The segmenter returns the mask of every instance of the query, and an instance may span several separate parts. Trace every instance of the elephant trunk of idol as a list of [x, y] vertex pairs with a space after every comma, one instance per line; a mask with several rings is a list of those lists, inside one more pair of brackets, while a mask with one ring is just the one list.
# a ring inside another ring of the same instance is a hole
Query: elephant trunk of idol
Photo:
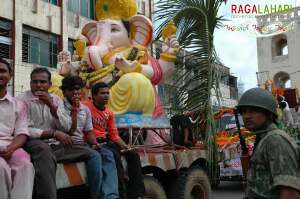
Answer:
[[86, 47], [84, 55], [84, 59], [86, 60], [89, 67], [88, 68], [93, 71], [99, 68], [102, 68], [104, 64], [103, 63], [102, 58], [103, 60], [104, 55], [106, 55], [110, 50], [109, 44], [102, 44], [100, 45], [93, 45]]

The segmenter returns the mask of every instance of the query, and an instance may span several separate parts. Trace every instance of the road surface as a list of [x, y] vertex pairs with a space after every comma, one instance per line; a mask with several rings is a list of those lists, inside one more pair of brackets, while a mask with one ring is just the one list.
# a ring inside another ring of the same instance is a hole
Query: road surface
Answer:
[[241, 183], [239, 182], [221, 182], [221, 183], [217, 189], [215, 190], [214, 191], [214, 199], [242, 199], [244, 196], [243, 187]]
[[[218, 189], [214, 190], [214, 199], [242, 199], [244, 195], [243, 196], [243, 191], [241, 183], [237, 182], [221, 182], [221, 183]], [[58, 198], [61, 199], [66, 199], [70, 198], [75, 199], [79, 199], [88, 198], [89, 194], [88, 195], [88, 190], [86, 187], [82, 186], [80, 187], [67, 189], [58, 191]]]

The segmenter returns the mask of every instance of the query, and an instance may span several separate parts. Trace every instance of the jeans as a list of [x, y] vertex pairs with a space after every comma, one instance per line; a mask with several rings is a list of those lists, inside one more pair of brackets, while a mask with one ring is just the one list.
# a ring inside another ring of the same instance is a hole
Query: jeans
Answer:
[[127, 188], [125, 185], [124, 178], [124, 169], [122, 164], [120, 151], [117, 145], [113, 143], [108, 143], [107, 147], [113, 152], [115, 159], [116, 165], [117, 163], [119, 182], [119, 191], [122, 198], [133, 199], [143, 198], [145, 191], [145, 189], [143, 181], [143, 177], [140, 159], [138, 154], [134, 151], [128, 151], [124, 153], [123, 154], [127, 162], [127, 169], [129, 180], [127, 184]]
[[87, 173], [88, 183], [90, 191], [91, 199], [105, 199], [105, 196], [104, 198], [100, 195], [102, 195], [101, 190], [101, 185], [103, 178], [102, 172], [101, 169], [103, 163], [102, 162], [101, 158], [97, 152], [97, 151], [92, 152], [94, 153], [90, 153], [90, 157], [87, 159], [85, 161]]
[[34, 199], [57, 199], [56, 180], [56, 158], [52, 150], [48, 144], [39, 139], [34, 139], [30, 138], [26, 143], [23, 148], [30, 154], [34, 167], [35, 171], [35, 178], [33, 194]]
[[102, 183], [102, 199], [115, 199], [119, 198], [118, 187], [118, 182], [117, 171], [114, 156], [112, 152], [108, 149], [106, 145], [102, 145], [102, 147], [101, 148], [97, 150], [101, 156], [102, 160], [102, 176], [103, 174]]
[[83, 161], [85, 162], [87, 174], [87, 182], [89, 187], [90, 195], [90, 199], [103, 199], [101, 195], [102, 177], [103, 179], [102, 170], [102, 159], [100, 154], [95, 150], [94, 150], [87, 145], [73, 145], [72, 147], [68, 147], [68, 148], [61, 147], [57, 149], [55, 149], [55, 151], [58, 157], [57, 156], [57, 161], [61, 163], [69, 163]]

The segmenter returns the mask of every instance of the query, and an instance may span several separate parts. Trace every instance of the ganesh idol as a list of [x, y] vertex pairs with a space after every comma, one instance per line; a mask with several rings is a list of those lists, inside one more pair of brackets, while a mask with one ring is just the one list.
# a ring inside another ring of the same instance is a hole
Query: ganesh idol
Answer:
[[163, 41], [162, 52], [158, 60], [152, 57], [148, 49], [152, 42], [153, 36], [153, 24], [147, 17], [137, 14], [137, 6], [135, 0], [96, 0], [96, 13], [97, 21], [88, 23], [83, 28], [80, 35], [74, 44], [77, 54], [77, 59], [70, 60], [70, 56], [66, 51], [59, 54], [58, 72], [60, 76], [73, 75], [79, 75], [86, 81], [88, 86], [90, 87], [97, 82], [103, 81], [107, 83], [114, 83], [110, 90], [110, 98], [108, 104], [109, 108], [116, 114], [139, 113], [145, 115], [160, 116], [165, 114], [155, 88], [156, 85], [164, 83], [164, 81], [171, 77], [174, 70], [174, 63], [176, 60], [176, 54], [179, 46], [175, 36], [176, 32], [176, 27], [171, 22], [163, 31]]

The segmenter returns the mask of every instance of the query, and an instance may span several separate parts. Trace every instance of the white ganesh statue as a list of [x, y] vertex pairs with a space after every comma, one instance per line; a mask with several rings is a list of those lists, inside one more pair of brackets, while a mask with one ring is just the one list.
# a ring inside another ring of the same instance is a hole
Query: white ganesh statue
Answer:
[[137, 14], [137, 6], [135, 0], [96, 0], [96, 13], [97, 21], [88, 23], [82, 28], [81, 34], [74, 43], [76, 50], [76, 56], [71, 57], [68, 52], [60, 52], [58, 59], [58, 74], [54, 78], [52, 92], [56, 92], [62, 76], [70, 75], [80, 75], [87, 83], [87, 88], [90, 88], [94, 83], [102, 81], [108, 83], [113, 80], [114, 83], [110, 90], [110, 99], [108, 103], [109, 108], [117, 115], [129, 113], [136, 113], [144, 115], [159, 116], [163, 115], [164, 111], [155, 88], [156, 85], [161, 84], [167, 79], [171, 77], [174, 70], [174, 63], [176, 60], [176, 54], [179, 46], [175, 36], [176, 32], [176, 26], [171, 22], [163, 31], [163, 41], [162, 52], [158, 60], [152, 57], [148, 51], [148, 47], [151, 45], [153, 37], [153, 24], [147, 17]]

